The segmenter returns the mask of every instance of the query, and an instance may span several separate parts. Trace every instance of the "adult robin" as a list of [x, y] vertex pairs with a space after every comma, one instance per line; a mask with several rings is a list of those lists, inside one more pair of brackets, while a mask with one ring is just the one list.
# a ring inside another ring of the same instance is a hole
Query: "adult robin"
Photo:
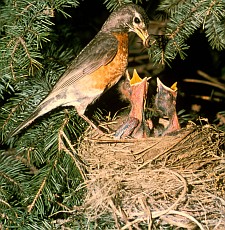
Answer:
[[85, 111], [88, 105], [92, 103], [104, 92], [112, 86], [117, 83], [125, 71], [128, 63], [128, 32], [135, 32], [142, 40], [144, 46], [148, 47], [148, 41], [149, 35], [147, 29], [149, 21], [148, 17], [145, 12], [140, 6], [133, 4], [124, 4], [112, 13], [103, 25], [101, 29], [91, 42], [87, 45], [73, 61], [64, 74], [63, 74], [47, 97], [41, 102], [34, 112], [11, 133], [10, 136], [14, 135], [33, 122], [37, 118], [60, 106], [74, 106], [80, 116], [95, 128], [97, 128], [89, 118], [84, 115]]

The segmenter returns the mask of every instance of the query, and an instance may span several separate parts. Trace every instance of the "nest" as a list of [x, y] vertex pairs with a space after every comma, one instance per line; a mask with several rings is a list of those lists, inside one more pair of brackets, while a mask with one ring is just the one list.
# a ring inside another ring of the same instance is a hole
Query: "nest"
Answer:
[[193, 126], [182, 130], [173, 136], [155, 137], [137, 140], [138, 139], [115, 140], [111, 137], [106, 135], [98, 136], [94, 130], [88, 130], [79, 145], [78, 153], [82, 159], [86, 164], [86, 170], [82, 172], [85, 176], [85, 183], [87, 192], [84, 204], [86, 216], [92, 221], [107, 217], [108, 221], [109, 215], [114, 223], [115, 229], [165, 229], [172, 226], [187, 229], [225, 229], [225, 142], [225, 138], [224, 133], [219, 131], [214, 127], [210, 125], [200, 126], [202, 127]]

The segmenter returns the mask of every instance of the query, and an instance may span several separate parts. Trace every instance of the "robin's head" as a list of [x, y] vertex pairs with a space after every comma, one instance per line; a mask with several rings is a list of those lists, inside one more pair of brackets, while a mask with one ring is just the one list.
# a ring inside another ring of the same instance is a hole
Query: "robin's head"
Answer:
[[135, 4], [124, 4], [118, 8], [110, 15], [108, 19], [104, 24], [102, 28], [102, 31], [118, 32], [123, 32], [127, 33], [130, 32], [134, 32], [142, 39], [143, 43], [144, 46], [149, 47], [148, 43], [148, 39], [149, 35], [147, 28], [149, 23], [149, 19], [145, 12], [143, 8]]

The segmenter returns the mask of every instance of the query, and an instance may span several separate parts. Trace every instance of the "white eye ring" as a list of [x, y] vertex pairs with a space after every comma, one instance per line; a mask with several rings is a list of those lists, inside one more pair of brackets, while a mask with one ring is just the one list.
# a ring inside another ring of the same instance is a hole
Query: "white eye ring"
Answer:
[[139, 18], [138, 17], [134, 17], [134, 23], [139, 24], [141, 22]]

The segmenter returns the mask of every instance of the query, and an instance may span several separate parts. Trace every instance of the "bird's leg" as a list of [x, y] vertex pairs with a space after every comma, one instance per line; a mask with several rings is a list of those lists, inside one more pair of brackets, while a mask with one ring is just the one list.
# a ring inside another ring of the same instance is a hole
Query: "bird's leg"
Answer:
[[88, 117], [83, 114], [81, 115], [80, 115], [84, 120], [96, 130], [100, 133], [98, 134], [103, 134], [103, 132], [91, 121]]

